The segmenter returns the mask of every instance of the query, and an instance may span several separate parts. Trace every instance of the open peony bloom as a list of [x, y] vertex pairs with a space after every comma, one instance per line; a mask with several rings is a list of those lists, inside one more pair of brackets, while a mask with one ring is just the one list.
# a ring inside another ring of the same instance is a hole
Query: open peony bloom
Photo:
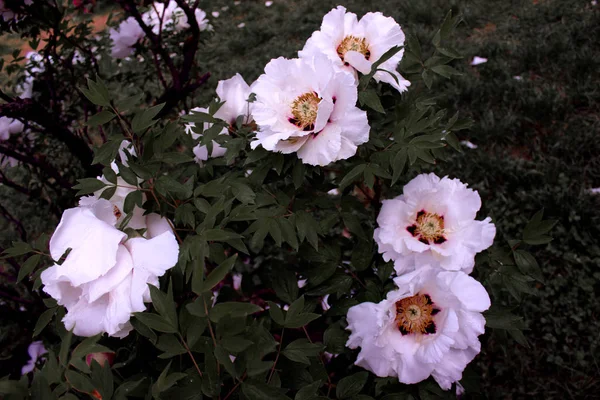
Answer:
[[[171, 0], [166, 3], [156, 2], [151, 5], [150, 10], [143, 15], [143, 19], [146, 24], [152, 26], [152, 30], [155, 34], [159, 34], [162, 31], [173, 31], [177, 32], [189, 28], [188, 18], [183, 10], [179, 7], [175, 1]], [[202, 31], [210, 29], [210, 25], [206, 17], [206, 13], [202, 10], [198, 8], [194, 10], [196, 21], [200, 30]]]
[[21, 374], [24, 375], [34, 370], [38, 359], [43, 355], [48, 352], [44, 346], [42, 341], [33, 341], [28, 347], [28, 353], [31, 359], [23, 366], [21, 370]]
[[129, 321], [132, 313], [146, 310], [144, 303], [151, 301], [147, 283], [158, 286], [158, 278], [177, 263], [179, 246], [167, 221], [156, 214], [146, 216], [147, 236], [128, 239], [126, 234], [115, 228], [117, 217], [113, 212], [114, 206], [106, 199], [99, 199], [94, 203], [66, 210], [50, 241], [50, 252], [53, 259], [57, 260], [70, 248], [70, 252], [62, 264], [52, 266], [42, 273], [43, 290], [68, 309], [63, 321], [67, 329], [73, 329], [75, 334], [81, 336], [92, 336], [104, 332], [111, 336], [124, 337], [133, 329]]
[[24, 128], [24, 124], [20, 121], [16, 119], [5, 117], [0, 117], [0, 141], [8, 140], [11, 134], [16, 134], [22, 132]]
[[352, 349], [362, 347], [355, 363], [381, 377], [397, 377], [401, 383], [413, 384], [426, 379], [431, 375], [443, 389], [448, 390], [454, 382], [459, 381], [466, 366], [481, 351], [478, 336], [484, 333], [485, 319], [481, 313], [489, 308], [490, 300], [485, 288], [473, 278], [461, 272], [444, 271], [426, 266], [395, 279], [398, 289], [388, 293], [387, 298], [378, 304], [367, 302], [351, 307], [347, 312], [348, 329], [352, 332], [346, 345]]
[[481, 206], [481, 200], [477, 192], [471, 189], [457, 179], [441, 178], [431, 173], [418, 176], [405, 185], [403, 195], [384, 201], [377, 221], [378, 227], [373, 234], [385, 261], [394, 260], [397, 274], [409, 271], [416, 266], [427, 264], [434, 265], [449, 270], [460, 270], [471, 274], [475, 263], [474, 256], [492, 245], [496, 230], [489, 217], [482, 221], [475, 220], [476, 215]]
[[[230, 126], [234, 126], [239, 116], [245, 116], [244, 123], [251, 123], [252, 103], [247, 102], [251, 92], [251, 88], [239, 73], [226, 80], [219, 81], [216, 91], [219, 98], [224, 104], [215, 112], [214, 117], [224, 121]], [[213, 141], [211, 155], [208, 154], [208, 149], [206, 145], [198, 145], [193, 150], [196, 157], [196, 161], [201, 165], [210, 158], [221, 157], [225, 155], [226, 149], [219, 145], [217, 142]], [[195, 140], [202, 136], [193, 131], [195, 123], [190, 123], [186, 125], [186, 132], [192, 135]], [[195, 107], [191, 112], [197, 112], [208, 113], [208, 108]], [[212, 123], [203, 123], [203, 129], [206, 130], [212, 127]], [[228, 129], [224, 128], [219, 134], [228, 134]]]
[[[364, 15], [359, 21], [354, 13], [347, 12], [343, 6], [338, 6], [324, 16], [320, 30], [313, 33], [306, 43], [304, 49], [299, 52], [301, 58], [313, 56], [317, 54], [325, 54], [334, 64], [337, 68], [351, 73], [356, 77], [358, 71], [364, 74], [370, 73], [372, 65], [394, 46], [403, 46], [405, 39], [403, 31], [393, 18], [384, 16], [379, 12], [370, 12]], [[403, 50], [401, 50], [392, 57], [381, 64], [378, 68], [389, 72], [379, 71], [374, 74], [374, 80], [388, 83], [400, 92], [406, 91], [410, 83], [399, 74], [396, 69], [403, 56]]]
[[257, 98], [253, 112], [254, 119], [260, 128], [255, 141], [251, 143], [252, 148], [262, 145], [266, 150], [287, 153], [296, 152], [299, 158], [306, 164], [325, 166], [332, 162], [352, 157], [357, 152], [357, 146], [368, 141], [370, 129], [366, 113], [356, 107], [357, 90], [352, 76], [342, 71], [336, 71], [330, 60], [321, 55], [312, 58], [294, 59], [279, 58], [270, 61], [265, 68], [265, 74], [261, 75], [253, 86]]
[[133, 54], [135, 44], [146, 35], [134, 17], [130, 17], [121, 22], [121, 23], [117, 29], [110, 29], [110, 37], [113, 43], [111, 54], [113, 58], [124, 58]]

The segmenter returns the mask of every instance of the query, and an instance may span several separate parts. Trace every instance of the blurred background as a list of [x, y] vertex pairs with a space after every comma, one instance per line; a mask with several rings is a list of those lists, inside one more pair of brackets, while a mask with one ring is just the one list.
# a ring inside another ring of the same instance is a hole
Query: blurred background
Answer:
[[[554, 398], [563, 399], [600, 398], [600, 6], [593, 0], [455, 1], [429, 0], [348, 0], [344, 1], [316, 0], [231, 1], [217, 0], [200, 2], [216, 32], [200, 48], [197, 61], [212, 77], [197, 93], [192, 106], [205, 106], [213, 96], [217, 82], [239, 72], [249, 83], [257, 79], [268, 60], [281, 56], [293, 58], [313, 31], [319, 28], [323, 14], [340, 3], [359, 15], [376, 10], [396, 19], [407, 33], [415, 35], [422, 44], [428, 43], [450, 8], [465, 19], [455, 32], [454, 46], [465, 57], [451, 65], [463, 74], [450, 80], [438, 79], [434, 82], [439, 104], [474, 120], [472, 129], [461, 132], [462, 152], [433, 167], [438, 174], [456, 176], [480, 192], [483, 202], [482, 216], [490, 215], [498, 228], [497, 241], [519, 235], [525, 223], [542, 207], [546, 216], [560, 221], [553, 230], [554, 242], [538, 248], [536, 255], [545, 279], [531, 293], [504, 306], [515, 308], [514, 314], [523, 316], [527, 329], [523, 338], [482, 336], [482, 351], [468, 370], [466, 378], [479, 382], [481, 393], [491, 398]], [[45, 184], [28, 169], [4, 164], [0, 169], [0, 252], [14, 240], [32, 241], [44, 233], [51, 234], [58, 221], [56, 206], [40, 188]], [[0, 260], [0, 357], [3, 361], [0, 376], [10, 372], [9, 364], [24, 365], [33, 327], [44, 307], [28, 282], [15, 285], [10, 260]], [[58, 143], [43, 157], [74, 177], [84, 177], [84, 167], [68, 159]], [[25, 52], [30, 45], [16, 35], [0, 36], [0, 51], [8, 61], [16, 48]], [[112, 2], [98, 2], [89, 18], [94, 18], [94, 29], [102, 30]], [[57, 187], [60, 209], [72, 205], [74, 191]]]

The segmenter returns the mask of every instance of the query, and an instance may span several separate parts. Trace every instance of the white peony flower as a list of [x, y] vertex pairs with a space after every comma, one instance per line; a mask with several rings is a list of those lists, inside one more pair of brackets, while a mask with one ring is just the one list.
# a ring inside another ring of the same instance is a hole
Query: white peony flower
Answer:
[[489, 217], [482, 221], [475, 220], [476, 215], [481, 206], [481, 200], [477, 192], [471, 189], [457, 179], [441, 178], [432, 173], [419, 175], [404, 186], [404, 194], [393, 199], [384, 201], [377, 220], [378, 227], [373, 234], [385, 261], [394, 260], [396, 272], [400, 274], [420, 265], [431, 264], [449, 270], [460, 270], [471, 274], [475, 263], [474, 258], [476, 253], [480, 252], [492, 245], [496, 230]]
[[146, 35], [134, 17], [130, 17], [121, 22], [121, 23], [117, 29], [113, 28], [110, 29], [110, 37], [113, 43], [111, 54], [113, 58], [124, 58], [129, 56], [134, 53], [134, 45], [142, 38]]
[[279, 58], [270, 61], [265, 68], [265, 74], [261, 75], [252, 87], [256, 97], [253, 113], [254, 120], [260, 128], [255, 141], [251, 143], [252, 148], [262, 145], [266, 150], [279, 152], [287, 154], [295, 152], [302, 161], [307, 164], [325, 166], [332, 162], [352, 157], [357, 152], [357, 146], [368, 141], [370, 129], [366, 113], [356, 107], [357, 91], [352, 75], [336, 70], [330, 60], [321, 55], [312, 58], [296, 59]]
[[126, 234], [115, 228], [117, 216], [112, 213], [113, 207], [109, 201], [100, 198], [95, 203], [66, 210], [50, 241], [50, 252], [53, 259], [57, 260], [70, 248], [70, 252], [62, 264], [50, 267], [41, 274], [43, 290], [68, 309], [63, 320], [65, 327], [80, 336], [91, 336], [104, 332], [111, 336], [124, 337], [133, 329], [129, 321], [132, 313], [146, 310], [144, 302], [151, 302], [147, 283], [158, 286], [158, 278], [177, 263], [179, 247], [167, 221], [156, 214], [148, 214], [146, 237], [127, 238]]
[[16, 134], [22, 132], [24, 128], [24, 124], [19, 120], [7, 117], [0, 117], [0, 141], [8, 140], [11, 134]]
[[[346, 7], [338, 6], [324, 16], [320, 30], [313, 33], [306, 43], [304, 49], [299, 52], [300, 58], [309, 57], [319, 54], [325, 54], [334, 64], [337, 68], [351, 73], [356, 77], [358, 71], [364, 74], [370, 73], [372, 65], [383, 55], [394, 46], [404, 46], [405, 36], [401, 28], [393, 18], [384, 16], [379, 12], [365, 14], [359, 21], [354, 13], [346, 12]], [[378, 68], [389, 72], [380, 71], [374, 74], [374, 80], [388, 83], [400, 92], [406, 91], [410, 83], [397, 72], [397, 67], [403, 56], [403, 50], [401, 50], [388, 60], [382, 63]]]
[[21, 374], [23, 375], [27, 374], [35, 369], [36, 364], [39, 359], [44, 360], [40, 357], [48, 352], [47, 351], [42, 341], [33, 341], [28, 347], [28, 353], [31, 359], [23, 366], [21, 370]]
[[398, 289], [388, 293], [387, 298], [378, 304], [366, 302], [350, 308], [347, 315], [348, 329], [352, 332], [346, 345], [352, 349], [362, 347], [355, 363], [381, 377], [397, 377], [401, 383], [413, 384], [426, 379], [431, 375], [443, 389], [448, 390], [454, 382], [459, 381], [466, 366], [481, 351], [478, 336], [484, 333], [485, 319], [481, 313], [489, 308], [490, 300], [485, 288], [476, 280], [462, 272], [444, 271], [427, 266], [395, 279]]
[[[154, 2], [149, 11], [143, 14], [143, 19], [146, 24], [152, 27], [152, 31], [157, 35], [162, 31], [173, 31], [177, 32], [190, 27], [187, 17], [184, 11], [179, 7], [175, 1], [171, 0], [166, 3]], [[210, 25], [206, 17], [206, 13], [202, 10], [198, 8], [194, 10], [197, 23], [201, 31], [210, 29]]]
[[[239, 73], [229, 79], [219, 81], [216, 92], [220, 100], [224, 103], [213, 116], [218, 119], [222, 120], [230, 126], [235, 125], [237, 118], [242, 115], [245, 116], [244, 123], [251, 123], [252, 103], [248, 103], [247, 101], [251, 93], [251, 88]], [[212, 147], [214, 148], [209, 156], [207, 145], [198, 145], [193, 150], [196, 157], [196, 161], [201, 165], [210, 158], [221, 157], [225, 155], [226, 149], [213, 140]], [[186, 124], [186, 132], [191, 135], [196, 141], [201, 135], [193, 132], [194, 123]], [[208, 113], [208, 108], [195, 107], [191, 112], [197, 112]], [[212, 127], [212, 123], [203, 123], [204, 132]], [[228, 129], [224, 128], [219, 134], [223, 135], [228, 134]]]

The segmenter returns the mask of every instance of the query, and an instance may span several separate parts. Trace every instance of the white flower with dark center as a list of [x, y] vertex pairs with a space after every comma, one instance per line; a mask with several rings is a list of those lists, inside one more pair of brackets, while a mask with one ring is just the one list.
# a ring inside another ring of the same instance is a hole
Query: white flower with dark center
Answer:
[[347, 317], [350, 336], [346, 346], [352, 349], [361, 348], [355, 363], [381, 377], [396, 377], [404, 384], [414, 384], [432, 376], [444, 390], [448, 390], [454, 382], [459, 381], [466, 366], [481, 351], [478, 336], [485, 332], [485, 319], [481, 313], [489, 308], [490, 300], [485, 288], [476, 280], [462, 272], [451, 272], [425, 266], [418, 270], [395, 279], [398, 289], [388, 293], [387, 298], [378, 304], [366, 302], [350, 308]]
[[118, 28], [111, 28], [109, 32], [110, 37], [113, 43], [111, 51], [112, 58], [124, 58], [129, 56], [134, 53], [134, 45], [142, 38], [146, 35], [134, 17], [130, 17], [123, 21], [122, 21]]
[[111, 336], [124, 337], [133, 329], [129, 321], [132, 313], [145, 311], [144, 302], [151, 302], [148, 283], [158, 286], [158, 278], [177, 263], [179, 247], [168, 221], [156, 214], [151, 214], [146, 217], [147, 230], [144, 237], [128, 238], [126, 234], [115, 228], [117, 218], [113, 211], [113, 205], [107, 200], [99, 199], [95, 203], [66, 210], [50, 241], [50, 253], [53, 259], [59, 260], [67, 250], [71, 249], [63, 263], [52, 266], [41, 274], [44, 291], [68, 309], [63, 321], [66, 328], [81, 336], [92, 336], [104, 332]]
[[344, 72], [335, 70], [330, 60], [323, 56], [317, 56], [312, 58], [296, 59], [279, 58], [270, 61], [265, 68], [265, 74], [261, 75], [253, 86], [253, 90], [256, 95], [253, 116], [260, 130], [257, 134], [255, 141], [251, 143], [252, 148], [262, 145], [266, 150], [279, 152], [287, 154], [295, 152], [302, 161], [307, 164], [325, 166], [332, 162], [352, 157], [357, 152], [357, 146], [368, 141], [370, 129], [366, 113], [356, 107], [357, 90], [352, 76]]
[[24, 375], [34, 370], [36, 366], [37, 360], [44, 360], [41, 356], [47, 353], [47, 349], [44, 346], [43, 341], [33, 341], [28, 347], [28, 353], [31, 359], [23, 366], [21, 370], [21, 374]]
[[[251, 88], [239, 73], [226, 80], [219, 81], [216, 92], [220, 100], [225, 103], [212, 116], [225, 122], [233, 129], [239, 116], [244, 116], [242, 123], [247, 124], [251, 122], [252, 103], [247, 101], [251, 93]], [[196, 157], [196, 161], [201, 165], [210, 158], [221, 157], [225, 155], [226, 149], [219, 145], [216, 141], [212, 141], [212, 153], [208, 155], [208, 149], [206, 145], [198, 145], [193, 150]], [[190, 123], [186, 125], [186, 132], [191, 135], [196, 141], [201, 135], [192, 131], [195, 127], [195, 123]], [[191, 113], [196, 112], [208, 113], [208, 109], [197, 107], [191, 110]], [[212, 127], [212, 123], [204, 123], [203, 127], [204, 132]], [[228, 134], [228, 129], [224, 128], [219, 134], [223, 135]]]
[[[176, 1], [171, 0], [166, 3], [156, 2], [151, 5], [150, 10], [143, 14], [143, 19], [146, 24], [152, 26], [152, 30], [156, 35], [163, 31], [173, 31], [177, 32], [189, 28], [188, 19], [183, 9], [178, 6]], [[200, 30], [202, 31], [210, 29], [210, 25], [206, 17], [206, 12], [198, 8], [194, 10], [196, 21]]]
[[475, 255], [491, 246], [496, 232], [495, 226], [489, 217], [482, 221], [475, 220], [476, 215], [481, 206], [481, 199], [477, 192], [469, 188], [457, 179], [441, 178], [432, 173], [417, 176], [405, 186], [403, 194], [391, 200], [384, 200], [377, 221], [378, 227], [373, 234], [385, 261], [394, 260], [397, 274], [409, 271], [421, 265], [428, 264], [451, 270], [460, 270], [471, 274], [475, 263]]
[[[304, 49], [299, 52], [300, 58], [309, 57], [319, 54], [325, 54], [334, 64], [337, 68], [351, 73], [356, 77], [357, 71], [366, 74], [370, 73], [372, 65], [376, 62], [389, 50], [395, 46], [403, 46], [405, 38], [403, 31], [393, 18], [384, 16], [379, 12], [365, 14], [359, 21], [354, 13], [347, 12], [343, 6], [339, 6], [325, 15], [320, 30], [313, 33], [306, 43]], [[389, 72], [379, 71], [374, 74], [374, 80], [388, 83], [400, 92], [406, 91], [410, 83], [397, 72], [397, 67], [403, 56], [403, 50], [400, 51], [377, 67]]]

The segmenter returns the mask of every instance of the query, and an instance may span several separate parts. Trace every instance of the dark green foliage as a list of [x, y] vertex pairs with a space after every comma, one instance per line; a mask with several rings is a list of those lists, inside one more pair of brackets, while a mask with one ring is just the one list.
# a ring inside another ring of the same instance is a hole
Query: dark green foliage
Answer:
[[[173, 214], [175, 223], [199, 234], [184, 238], [179, 263], [161, 284], [169, 293], [152, 288], [153, 308], [131, 320], [136, 330], [126, 341], [102, 340], [103, 345], [119, 352], [114, 376], [98, 365], [86, 366], [79, 353], [99, 346], [94, 339], [75, 340], [68, 355], [71, 337], [59, 324], [64, 312], [53, 304], [32, 307], [34, 316], [21, 327], [2, 313], [2, 342], [23, 350], [32, 334], [42, 334], [60, 353], [47, 355], [47, 364], [29, 386], [39, 398], [51, 398], [50, 384], [58, 396], [73, 387], [71, 399], [97, 388], [104, 398], [125, 396], [194, 399], [225, 396], [233, 389], [233, 398], [262, 399], [368, 398], [399, 399], [428, 399], [446, 395], [431, 380], [409, 388], [392, 379], [376, 379], [351, 365], [356, 355], [344, 347], [348, 335], [342, 317], [355, 302], [380, 300], [390, 288], [391, 265], [384, 264], [371, 243], [377, 200], [366, 208], [358, 199], [346, 196], [356, 183], [372, 190], [385, 181], [382, 198], [394, 197], [416, 172], [430, 170], [462, 179], [480, 192], [484, 204], [480, 215], [491, 215], [498, 228], [497, 247], [479, 256], [475, 274], [491, 291], [495, 306], [486, 313], [488, 332], [482, 339], [482, 352], [461, 380], [470, 397], [584, 398], [598, 392], [600, 248], [600, 202], [587, 189], [600, 186], [598, 133], [600, 52], [598, 11], [587, 2], [540, 1], [515, 4], [482, 1], [369, 2], [351, 0], [343, 4], [356, 14], [377, 10], [398, 20], [409, 37], [401, 71], [413, 81], [404, 107], [394, 108], [394, 99], [382, 86], [366, 86], [359, 99], [369, 108], [374, 135], [355, 158], [341, 164], [334, 184], [323, 177], [324, 171], [301, 164], [293, 157], [248, 150], [247, 133], [221, 143], [230, 150], [226, 162], [245, 157], [245, 168], [254, 169], [250, 179], [225, 167], [223, 160], [212, 160], [201, 173], [190, 172], [193, 162], [188, 137], [157, 118], [161, 106], [147, 107], [140, 97], [130, 100], [136, 107], [116, 101], [115, 109], [125, 112], [146, 151], [119, 174], [128, 184], [155, 178], [155, 192], [179, 205]], [[251, 83], [272, 57], [293, 57], [336, 1], [277, 1], [268, 9], [260, 2], [202, 2], [206, 11], [230, 6], [214, 23], [216, 32], [198, 56], [212, 73], [211, 88], [199, 94], [192, 105], [208, 104], [217, 81], [239, 72]], [[141, 86], [147, 98], [160, 89], [159, 83], [137, 79], [136, 71], [122, 70], [105, 91], [98, 79], [90, 80], [83, 94], [93, 103], [106, 107], [111, 94], [137, 96]], [[0, 186], [1, 201], [25, 224], [31, 238], [53, 229], [57, 219], [48, 220], [48, 208]], [[115, 157], [122, 137], [113, 108], [97, 109], [87, 125], [110, 125], [108, 140], [95, 153], [95, 161], [107, 166]], [[214, 308], [208, 294], [233, 272], [245, 274], [239, 294], [224, 285]], [[10, 171], [37, 194], [50, 183], [34, 179], [29, 171]], [[362, 287], [338, 266], [343, 259], [366, 285], [355, 300], [346, 297], [351, 288]], [[71, 163], [59, 143], [51, 143], [47, 154], [58, 154], [58, 166], [67, 171]], [[464, 19], [451, 39], [444, 33], [459, 21], [446, 18], [437, 36], [437, 30], [450, 8]], [[29, 273], [41, 261], [23, 256], [18, 280]], [[10, 223], [2, 238], [5, 249], [19, 234]], [[322, 315], [317, 297], [329, 294], [332, 308]], [[324, 371], [322, 348], [339, 354]], [[78, 188], [81, 194], [103, 189], [84, 179]], [[388, 134], [394, 135], [395, 145], [389, 152], [379, 152]], [[468, 65], [473, 55], [488, 57], [489, 62], [475, 68]], [[272, 290], [248, 303], [256, 284]], [[148, 198], [146, 207], [166, 213], [173, 210]], [[126, 201], [126, 209], [144, 201], [139, 190]], [[328, 190], [338, 187], [344, 196], [319, 201]], [[202, 143], [211, 143], [221, 128], [205, 131]], [[28, 385], [23, 381], [10, 387], [16, 399]], [[466, 138], [480, 146], [472, 151], [458, 143]], [[12, 255], [18, 257], [31, 250], [18, 244]], [[25, 363], [12, 358], [8, 372]], [[298, 277], [307, 278], [307, 287], [298, 290]], [[213, 121], [212, 117], [197, 115], [191, 121]], [[343, 228], [354, 234], [350, 240], [340, 237]], [[197, 294], [194, 298], [184, 297], [182, 287]], [[55, 205], [59, 210], [71, 205], [67, 199]], [[310, 324], [318, 337], [302, 332]], [[85, 176], [77, 166], [71, 178]], [[0, 393], [8, 391], [5, 381], [0, 381]], [[543, 220], [539, 210], [559, 224]], [[120, 93], [119, 81], [131, 83]], [[192, 362], [186, 350], [191, 349], [197, 361]], [[331, 370], [336, 387], [329, 386]], [[66, 377], [68, 386], [56, 385]], [[245, 265], [248, 254], [256, 259]], [[305, 190], [312, 187], [320, 197]], [[290, 305], [285, 312], [278, 303]]]

